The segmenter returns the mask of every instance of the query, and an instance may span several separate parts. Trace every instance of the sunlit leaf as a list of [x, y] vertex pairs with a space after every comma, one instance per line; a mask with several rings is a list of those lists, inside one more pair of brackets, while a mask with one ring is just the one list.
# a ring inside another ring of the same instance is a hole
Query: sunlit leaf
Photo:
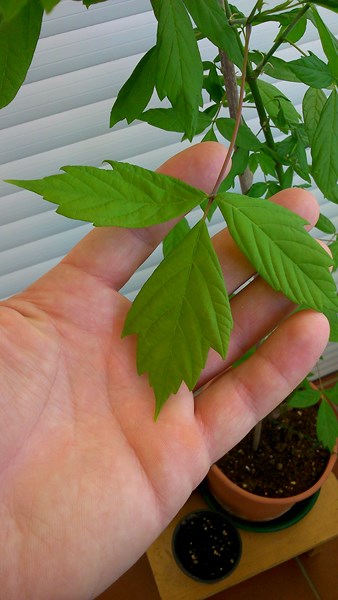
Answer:
[[313, 6], [312, 8], [311, 15], [311, 19], [317, 28], [320, 38], [323, 49], [326, 56], [329, 64], [329, 68], [334, 79], [338, 82], [338, 44], [337, 40], [330, 31], [327, 27], [317, 11]]
[[305, 305], [321, 312], [325, 307], [337, 310], [338, 304], [336, 286], [329, 271], [329, 267], [332, 262], [329, 256], [323, 249], [304, 229], [305, 220], [283, 207], [266, 200], [259, 200], [236, 194], [224, 193], [216, 196], [219, 207], [226, 221], [231, 235], [236, 243], [253, 265], [259, 274], [277, 291], [281, 291], [296, 304]]
[[333, 202], [338, 203], [338, 186], [337, 184], [338, 176], [338, 95], [336, 89], [332, 91], [323, 108], [320, 117], [311, 145], [312, 159], [312, 175], [324, 196]]
[[20, 88], [25, 78], [33, 57], [34, 53], [39, 37], [42, 22], [43, 10], [38, 0], [29, 0], [12, 20], [1, 22], [0, 27], [0, 108], [6, 106], [13, 100]]
[[137, 367], [140, 374], [147, 372], [156, 397], [156, 416], [168, 397], [177, 392], [183, 380], [191, 391], [196, 384], [206, 361], [209, 349], [214, 348], [222, 357], [226, 355], [232, 323], [228, 299], [220, 266], [204, 222], [200, 221], [184, 238], [157, 268], [145, 284], [136, 298], [128, 314], [123, 335], [138, 333], [137, 360]]
[[125, 119], [129, 123], [139, 117], [147, 105], [152, 95], [155, 86], [156, 64], [156, 49], [154, 46], [145, 54], [135, 68], [131, 75], [120, 90], [111, 111], [110, 120], [110, 127], [112, 127], [119, 121]]
[[169, 220], [174, 217], [183, 215], [202, 202], [205, 197], [203, 192], [184, 183], [180, 180], [126, 163], [107, 161], [112, 166], [113, 170], [100, 169], [95, 167], [77, 166], [63, 167], [64, 173], [47, 177], [39, 180], [12, 180], [8, 182], [39, 194], [49, 201], [59, 205], [57, 212], [68, 217], [91, 222], [97, 226], [144, 227]]
[[180, 0], [172, 0], [168, 2], [164, 0], [159, 0], [157, 40], [157, 64], [156, 87], [160, 100], [167, 96], [183, 124], [188, 138], [192, 139], [196, 129], [198, 114], [198, 108], [202, 101], [201, 92], [203, 81], [203, 67], [194, 32], [187, 11]]
[[[146, 122], [151, 125], [166, 131], [174, 131], [184, 133], [185, 129], [175, 110], [172, 108], [157, 108], [153, 109], [150, 109], [141, 114], [138, 119]], [[199, 112], [197, 119], [196, 129], [195, 133], [198, 134], [205, 130], [212, 123], [212, 115], [205, 114], [204, 112]]]
[[182, 218], [165, 237], [163, 240], [163, 255], [164, 257], [168, 256], [173, 249], [181, 242], [190, 230], [188, 222], [186, 218]]
[[243, 63], [243, 56], [238, 44], [235, 32], [229, 24], [225, 13], [218, 0], [183, 0], [195, 23], [200, 31], [217, 47], [226, 52], [231, 61], [241, 68]]

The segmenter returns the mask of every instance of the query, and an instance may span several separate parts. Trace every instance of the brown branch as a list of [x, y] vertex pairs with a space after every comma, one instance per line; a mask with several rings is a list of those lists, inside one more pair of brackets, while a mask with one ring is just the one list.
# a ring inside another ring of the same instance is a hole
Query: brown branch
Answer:
[[[223, 50], [219, 50], [221, 62], [221, 68], [224, 81], [230, 117], [236, 119], [239, 103], [239, 98], [238, 89], [234, 65]], [[243, 173], [239, 176], [239, 180], [242, 193], [246, 194], [253, 182], [253, 175], [248, 166]]]

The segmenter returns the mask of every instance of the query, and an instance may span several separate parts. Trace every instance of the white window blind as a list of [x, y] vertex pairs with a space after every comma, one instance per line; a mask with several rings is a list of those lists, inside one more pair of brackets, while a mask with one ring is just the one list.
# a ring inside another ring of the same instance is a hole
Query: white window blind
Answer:
[[[21, 290], [53, 266], [91, 229], [90, 225], [70, 220], [56, 214], [53, 206], [28, 191], [20, 191], [2, 181], [7, 178], [37, 178], [58, 172], [60, 167], [67, 164], [84, 164], [100, 166], [104, 159], [124, 160], [152, 169], [189, 143], [180, 144], [181, 135], [160, 130], [139, 122], [127, 127], [125, 122], [119, 123], [111, 131], [109, 124], [110, 109], [119, 90], [141, 57], [155, 42], [156, 26], [149, 0], [114, 0], [91, 6], [88, 11], [81, 3], [70, 0], [64, 0], [44, 19], [41, 37], [25, 82], [14, 101], [0, 112], [0, 298], [5, 298]], [[161, 259], [161, 248], [158, 248], [122, 291], [131, 299]], [[277, 31], [276, 24], [268, 23], [253, 30], [251, 47], [267, 51]], [[309, 22], [305, 36], [299, 45], [323, 58], [323, 53], [315, 28]], [[338, 369], [338, 348], [331, 344], [320, 362], [320, 370], [323, 375]], [[302, 90], [300, 85], [282, 81], [279, 88], [290, 98], [297, 109], [301, 111]], [[324, 200], [318, 190], [314, 189], [323, 213], [332, 219], [338, 228], [338, 207], [332, 206]], [[204, 40], [199, 44], [204, 59], [214, 59], [214, 49]], [[282, 47], [278, 54], [283, 59], [298, 58], [298, 53], [293, 47]], [[332, 32], [338, 34], [338, 15], [329, 12], [329, 24]], [[252, 110], [245, 118], [255, 132], [260, 128]], [[217, 212], [209, 228], [215, 233], [221, 226]], [[244, 12], [250, 10], [251, 0], [239, 0], [238, 5]], [[192, 223], [197, 217], [197, 212], [191, 216]]]

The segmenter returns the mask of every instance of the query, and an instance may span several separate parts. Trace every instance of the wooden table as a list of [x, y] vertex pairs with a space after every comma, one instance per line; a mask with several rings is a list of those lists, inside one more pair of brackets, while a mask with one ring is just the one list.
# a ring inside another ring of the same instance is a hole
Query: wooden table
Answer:
[[154, 577], [162, 600], [203, 600], [214, 594], [238, 583], [287, 560], [314, 548], [338, 535], [338, 481], [332, 473], [320, 492], [319, 498], [313, 508], [301, 521], [286, 529], [271, 533], [257, 533], [243, 530], [239, 530], [242, 539], [243, 549], [240, 563], [233, 573], [227, 578], [220, 582], [212, 584], [205, 584], [197, 582], [184, 574], [177, 565], [172, 555], [171, 547], [172, 533], [177, 523], [188, 513], [196, 509], [206, 508], [206, 504], [200, 494], [194, 492], [180, 512], [148, 550], [147, 554]]

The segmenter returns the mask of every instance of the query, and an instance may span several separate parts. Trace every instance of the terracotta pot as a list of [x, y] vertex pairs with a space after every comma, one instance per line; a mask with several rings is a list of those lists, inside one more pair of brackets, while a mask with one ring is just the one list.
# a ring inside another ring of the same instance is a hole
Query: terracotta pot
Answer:
[[252, 521], [266, 521], [274, 519], [280, 516], [286, 512], [295, 504], [313, 495], [325, 482], [332, 470], [337, 458], [337, 447], [336, 447], [331, 455], [325, 470], [317, 483], [303, 493], [294, 496], [282, 498], [274, 498], [259, 496], [249, 492], [238, 486], [233, 482], [214, 464], [209, 471], [207, 476], [208, 486], [217, 501], [229, 512], [241, 518]]

